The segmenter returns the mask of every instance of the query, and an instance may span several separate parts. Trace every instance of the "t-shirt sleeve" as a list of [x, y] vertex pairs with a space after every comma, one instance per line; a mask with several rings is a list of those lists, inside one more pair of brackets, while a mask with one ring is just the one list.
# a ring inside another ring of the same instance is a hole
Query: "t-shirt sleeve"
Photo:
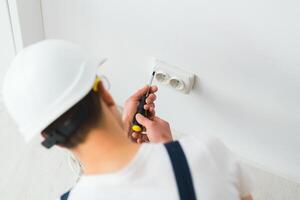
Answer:
[[215, 161], [221, 172], [225, 175], [228, 180], [232, 181], [239, 192], [240, 193], [240, 197], [245, 197], [249, 196], [253, 192], [254, 182], [252, 175], [242, 162], [227, 148], [221, 140], [214, 138], [212, 138], [207, 141], [208, 150], [209, 149]]

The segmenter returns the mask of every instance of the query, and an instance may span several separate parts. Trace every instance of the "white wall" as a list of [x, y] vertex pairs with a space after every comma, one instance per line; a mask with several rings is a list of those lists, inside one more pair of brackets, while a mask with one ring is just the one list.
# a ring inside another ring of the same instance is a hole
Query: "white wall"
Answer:
[[19, 51], [24, 47], [28, 45], [41, 40], [44, 39], [44, 31], [42, 14], [41, 9], [41, 0], [5, 0], [8, 4], [11, 21], [16, 50]]
[[[14, 41], [13, 42], [12, 32], [9, 15], [8, 10], [8, 5], [6, 1], [0, 1], [0, 24], [1, 28], [0, 35], [0, 57], [1, 55], [0, 64], [0, 86], [1, 88], [3, 80], [4, 74], [9, 64], [9, 63], [15, 54]], [[1, 99], [1, 91], [0, 93], [0, 101]]]
[[174, 129], [187, 134], [213, 134], [223, 138], [232, 149], [243, 157], [267, 169], [300, 182], [300, 158], [298, 154], [300, 150], [300, 111], [299, 107], [300, 97], [300, 22], [300, 2], [295, 0], [254, 0], [250, 1], [236, 0], [188, 0], [184, 1], [174, 0], [155, 0], [149, 1], [131, 0], [127, 1], [107, 0], [92, 0], [88, 1], [70, 0], [43, 0], [42, 4], [46, 37], [67, 39], [83, 45], [101, 57], [109, 57], [109, 62], [103, 67], [103, 71], [112, 82], [111, 92], [121, 105], [129, 94], [148, 80], [151, 68], [148, 64], [149, 57], [155, 57], [194, 72], [198, 75], [198, 81], [193, 92], [187, 96], [163, 87], [160, 88], [157, 110], [158, 114], [170, 121]]
[[[46, 200], [52, 200], [57, 198], [61, 194], [71, 188], [74, 182], [74, 176], [67, 164], [66, 153], [55, 148], [49, 152], [43, 149], [39, 143], [41, 139], [38, 138], [30, 144], [26, 145], [18, 133], [14, 124], [6, 112], [1, 102], [1, 92], [0, 93], [0, 170], [0, 200], [14, 200], [18, 199], [27, 200], [41, 199]], [[0, 3], [0, 92], [2, 89], [2, 84], [4, 75], [8, 67], [10, 62], [13, 58], [17, 49], [27, 45], [34, 41], [42, 40], [41, 30], [39, 30], [40, 24], [35, 22], [43, 21], [41, 16], [35, 15], [35, 19], [31, 21], [29, 16], [34, 16], [34, 10], [30, 5], [37, 6], [27, 1], [26, 7], [19, 7], [18, 11], [10, 4], [5, 0], [1, 0]], [[15, 40], [18, 46], [15, 49]], [[22, 19], [18, 19], [19, 16], [23, 16]], [[13, 18], [12, 24], [10, 16]], [[22, 82], [19, 86], [22, 87]], [[16, 6], [21, 4], [14, 4]], [[41, 10], [35, 10], [41, 12]]]

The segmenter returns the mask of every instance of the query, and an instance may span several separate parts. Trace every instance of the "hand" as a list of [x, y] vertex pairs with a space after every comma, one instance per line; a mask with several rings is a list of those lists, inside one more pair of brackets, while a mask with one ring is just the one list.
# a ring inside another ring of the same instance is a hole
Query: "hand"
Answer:
[[[148, 87], [147, 85], [140, 89], [130, 97], [129, 97], [125, 103], [123, 112], [122, 117], [123, 122], [124, 124], [124, 128], [127, 134], [127, 135], [131, 137], [131, 123], [135, 114], [136, 113], [140, 98], [147, 93], [149, 86]], [[156, 100], [156, 96], [155, 94], [158, 90], [157, 86], [151, 86], [150, 91], [150, 93], [146, 100], [146, 105], [145, 103], [144, 109], [147, 110], [149, 114], [149, 118], [152, 119], [155, 115], [155, 106], [154, 101]]]
[[160, 118], [155, 116], [152, 120], [149, 119], [140, 114], [137, 114], [136, 117], [137, 121], [146, 128], [146, 132], [142, 134], [140, 133], [133, 132], [132, 135], [137, 141], [138, 143], [149, 142], [160, 143], [164, 143], [172, 141], [172, 136], [170, 128], [169, 123], [164, 120]]

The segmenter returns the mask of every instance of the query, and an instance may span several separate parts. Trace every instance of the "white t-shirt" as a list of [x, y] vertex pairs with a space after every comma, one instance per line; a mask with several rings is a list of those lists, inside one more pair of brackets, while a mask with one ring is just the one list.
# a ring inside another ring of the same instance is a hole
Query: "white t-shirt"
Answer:
[[[74, 188], [72, 189], [68, 199], [72, 200], [155, 200], [159, 199], [166, 200], [175, 200], [179, 199], [179, 195], [171, 163], [165, 147], [161, 144], [143, 144], [140, 148], [132, 161], [125, 167], [121, 170], [115, 173], [100, 175], [83, 176]], [[248, 196], [252, 189], [252, 180], [237, 160], [225, 146], [219, 140], [210, 138], [205, 140], [190, 136], [179, 140], [180, 143], [186, 155], [192, 175], [197, 199], [202, 200], [238, 200], [242, 197]]]

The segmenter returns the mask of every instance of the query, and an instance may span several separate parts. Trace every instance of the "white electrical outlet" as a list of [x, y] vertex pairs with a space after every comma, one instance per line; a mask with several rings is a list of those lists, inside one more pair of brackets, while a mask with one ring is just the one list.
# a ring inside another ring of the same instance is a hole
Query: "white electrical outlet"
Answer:
[[162, 83], [169, 86], [169, 87], [181, 92], [187, 94], [190, 92], [193, 87], [194, 84], [195, 74], [179, 68], [175, 66], [171, 65], [159, 60], [155, 60], [154, 63], [154, 69], [156, 72], [155, 76], [155, 80], [160, 83]]
[[160, 70], [156, 70], [155, 77], [156, 80], [161, 83], [168, 84], [168, 83], [170, 79], [171, 78], [169, 74], [165, 72]]

